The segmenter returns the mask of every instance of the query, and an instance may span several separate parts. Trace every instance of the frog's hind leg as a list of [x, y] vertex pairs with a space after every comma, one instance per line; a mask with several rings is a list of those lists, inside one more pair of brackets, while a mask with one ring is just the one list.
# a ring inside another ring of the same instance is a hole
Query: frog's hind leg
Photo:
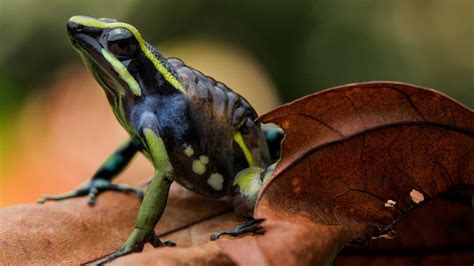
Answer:
[[259, 225], [265, 220], [263, 219], [256, 219], [250, 218], [245, 222], [243, 223], [238, 225], [231, 229], [218, 231], [218, 232], [210, 236], [211, 241], [215, 241], [216, 240], [223, 235], [227, 235], [234, 236], [234, 237], [249, 233], [260, 234], [264, 232], [263, 228]]
[[266, 169], [254, 166], [243, 170], [238, 173], [234, 181], [233, 194], [233, 198], [232, 200], [236, 214], [247, 219], [247, 221], [231, 229], [219, 231], [211, 236], [212, 241], [216, 240], [221, 236], [225, 235], [238, 236], [249, 233], [263, 233], [263, 229], [260, 225], [263, 219], [254, 219], [253, 214], [258, 194], [263, 184], [271, 174], [274, 168], [274, 164]]

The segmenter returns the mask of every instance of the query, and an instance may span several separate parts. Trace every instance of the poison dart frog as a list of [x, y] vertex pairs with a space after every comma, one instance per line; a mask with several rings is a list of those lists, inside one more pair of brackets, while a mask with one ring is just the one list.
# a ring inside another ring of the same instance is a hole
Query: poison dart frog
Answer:
[[[67, 30], [70, 42], [103, 90], [119, 123], [131, 137], [111, 155], [96, 172], [90, 180], [71, 192], [55, 196], [43, 196], [39, 202], [54, 201], [83, 196], [87, 196], [88, 205], [94, 205], [98, 193], [109, 190], [135, 194], [142, 200], [135, 227], [123, 245], [115, 252], [96, 262], [100, 264], [130, 253], [141, 251], [147, 242], [156, 247], [175, 244], [169, 241], [161, 242], [153, 231], [166, 206], [170, 185], [175, 181], [190, 190], [211, 198], [231, 196], [236, 214], [248, 218], [246, 222], [234, 228], [216, 233], [210, 238], [214, 240], [223, 235], [237, 235], [258, 230], [260, 221], [251, 218], [259, 189], [272, 172], [279, 152], [277, 143], [282, 139], [283, 131], [274, 127], [265, 127], [256, 120], [257, 114], [247, 100], [223, 84], [184, 64], [182, 60], [175, 58], [166, 58], [142, 38], [140, 32], [132, 25], [105, 18], [97, 19], [84, 16], [74, 16], [67, 21]], [[138, 152], [143, 153], [154, 165], [154, 174], [145, 193], [131, 186], [111, 182], [127, 165]], [[269, 145], [277, 148], [269, 149]]]

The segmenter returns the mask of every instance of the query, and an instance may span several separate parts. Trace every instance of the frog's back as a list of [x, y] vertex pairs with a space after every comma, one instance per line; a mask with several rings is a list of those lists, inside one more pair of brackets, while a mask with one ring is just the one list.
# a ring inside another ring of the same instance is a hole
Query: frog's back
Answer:
[[[242, 133], [243, 139], [252, 155], [255, 165], [266, 167], [270, 160], [267, 146], [259, 125], [255, 120], [257, 116], [256, 112], [244, 98], [230, 89], [222, 83], [218, 82], [196, 70], [187, 66], [179, 59], [171, 58], [167, 60], [175, 70], [179, 81], [183, 84], [187, 93], [189, 115], [193, 131], [195, 151], [208, 157], [210, 172], [205, 173], [200, 180], [202, 184], [196, 184], [196, 180], [192, 181], [194, 191], [208, 196], [217, 197], [230, 194], [234, 177], [239, 171], [248, 166], [248, 162], [240, 147], [233, 141], [233, 137], [236, 132]], [[222, 191], [216, 191], [216, 187], [212, 185], [213, 181], [218, 181], [219, 174], [223, 177]]]

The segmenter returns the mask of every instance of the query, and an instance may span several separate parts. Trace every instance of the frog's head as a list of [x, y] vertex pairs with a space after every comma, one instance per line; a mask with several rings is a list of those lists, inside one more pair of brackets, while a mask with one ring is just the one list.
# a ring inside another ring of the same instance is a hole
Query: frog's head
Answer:
[[79, 53], [93, 75], [98, 82], [109, 95], [126, 95], [130, 97], [140, 97], [144, 91], [153, 91], [166, 94], [180, 91], [184, 93], [183, 85], [176, 79], [173, 69], [161, 55], [150, 45], [144, 41], [137, 29], [131, 25], [110, 19], [98, 19], [82, 16], [73, 16], [67, 23], [67, 29], [71, 43]]

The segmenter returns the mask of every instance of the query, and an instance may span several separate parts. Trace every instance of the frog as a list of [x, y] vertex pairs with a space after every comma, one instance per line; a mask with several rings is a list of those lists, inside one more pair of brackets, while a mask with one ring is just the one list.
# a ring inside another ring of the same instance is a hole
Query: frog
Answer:
[[[55, 201], [87, 196], [87, 204], [93, 206], [99, 194], [109, 190], [136, 195], [141, 201], [135, 225], [127, 240], [114, 252], [96, 261], [101, 264], [131, 253], [142, 251], [145, 244], [150, 243], [153, 247], [174, 246], [173, 242], [159, 240], [154, 229], [165, 209], [171, 184], [175, 181], [187, 189], [207, 197], [217, 199], [230, 198], [236, 214], [246, 219], [244, 223], [230, 229], [220, 231], [210, 237], [213, 241], [224, 235], [238, 235], [261, 231], [261, 219], [253, 219], [253, 213], [258, 193], [273, 171], [279, 154], [278, 145], [284, 135], [280, 128], [260, 124], [255, 110], [245, 98], [222, 83], [185, 64], [181, 59], [163, 56], [156, 48], [144, 40], [140, 32], [130, 24], [107, 18], [94, 18], [86, 16], [73, 16], [67, 22], [67, 31], [70, 43], [80, 56], [89, 71], [103, 90], [117, 120], [128, 134], [129, 139], [123, 144], [100, 166], [91, 179], [72, 191], [59, 195], [45, 195], [38, 202]], [[154, 173], [145, 192], [129, 185], [112, 183], [113, 179], [123, 171], [137, 153], [142, 153], [153, 165]]]

